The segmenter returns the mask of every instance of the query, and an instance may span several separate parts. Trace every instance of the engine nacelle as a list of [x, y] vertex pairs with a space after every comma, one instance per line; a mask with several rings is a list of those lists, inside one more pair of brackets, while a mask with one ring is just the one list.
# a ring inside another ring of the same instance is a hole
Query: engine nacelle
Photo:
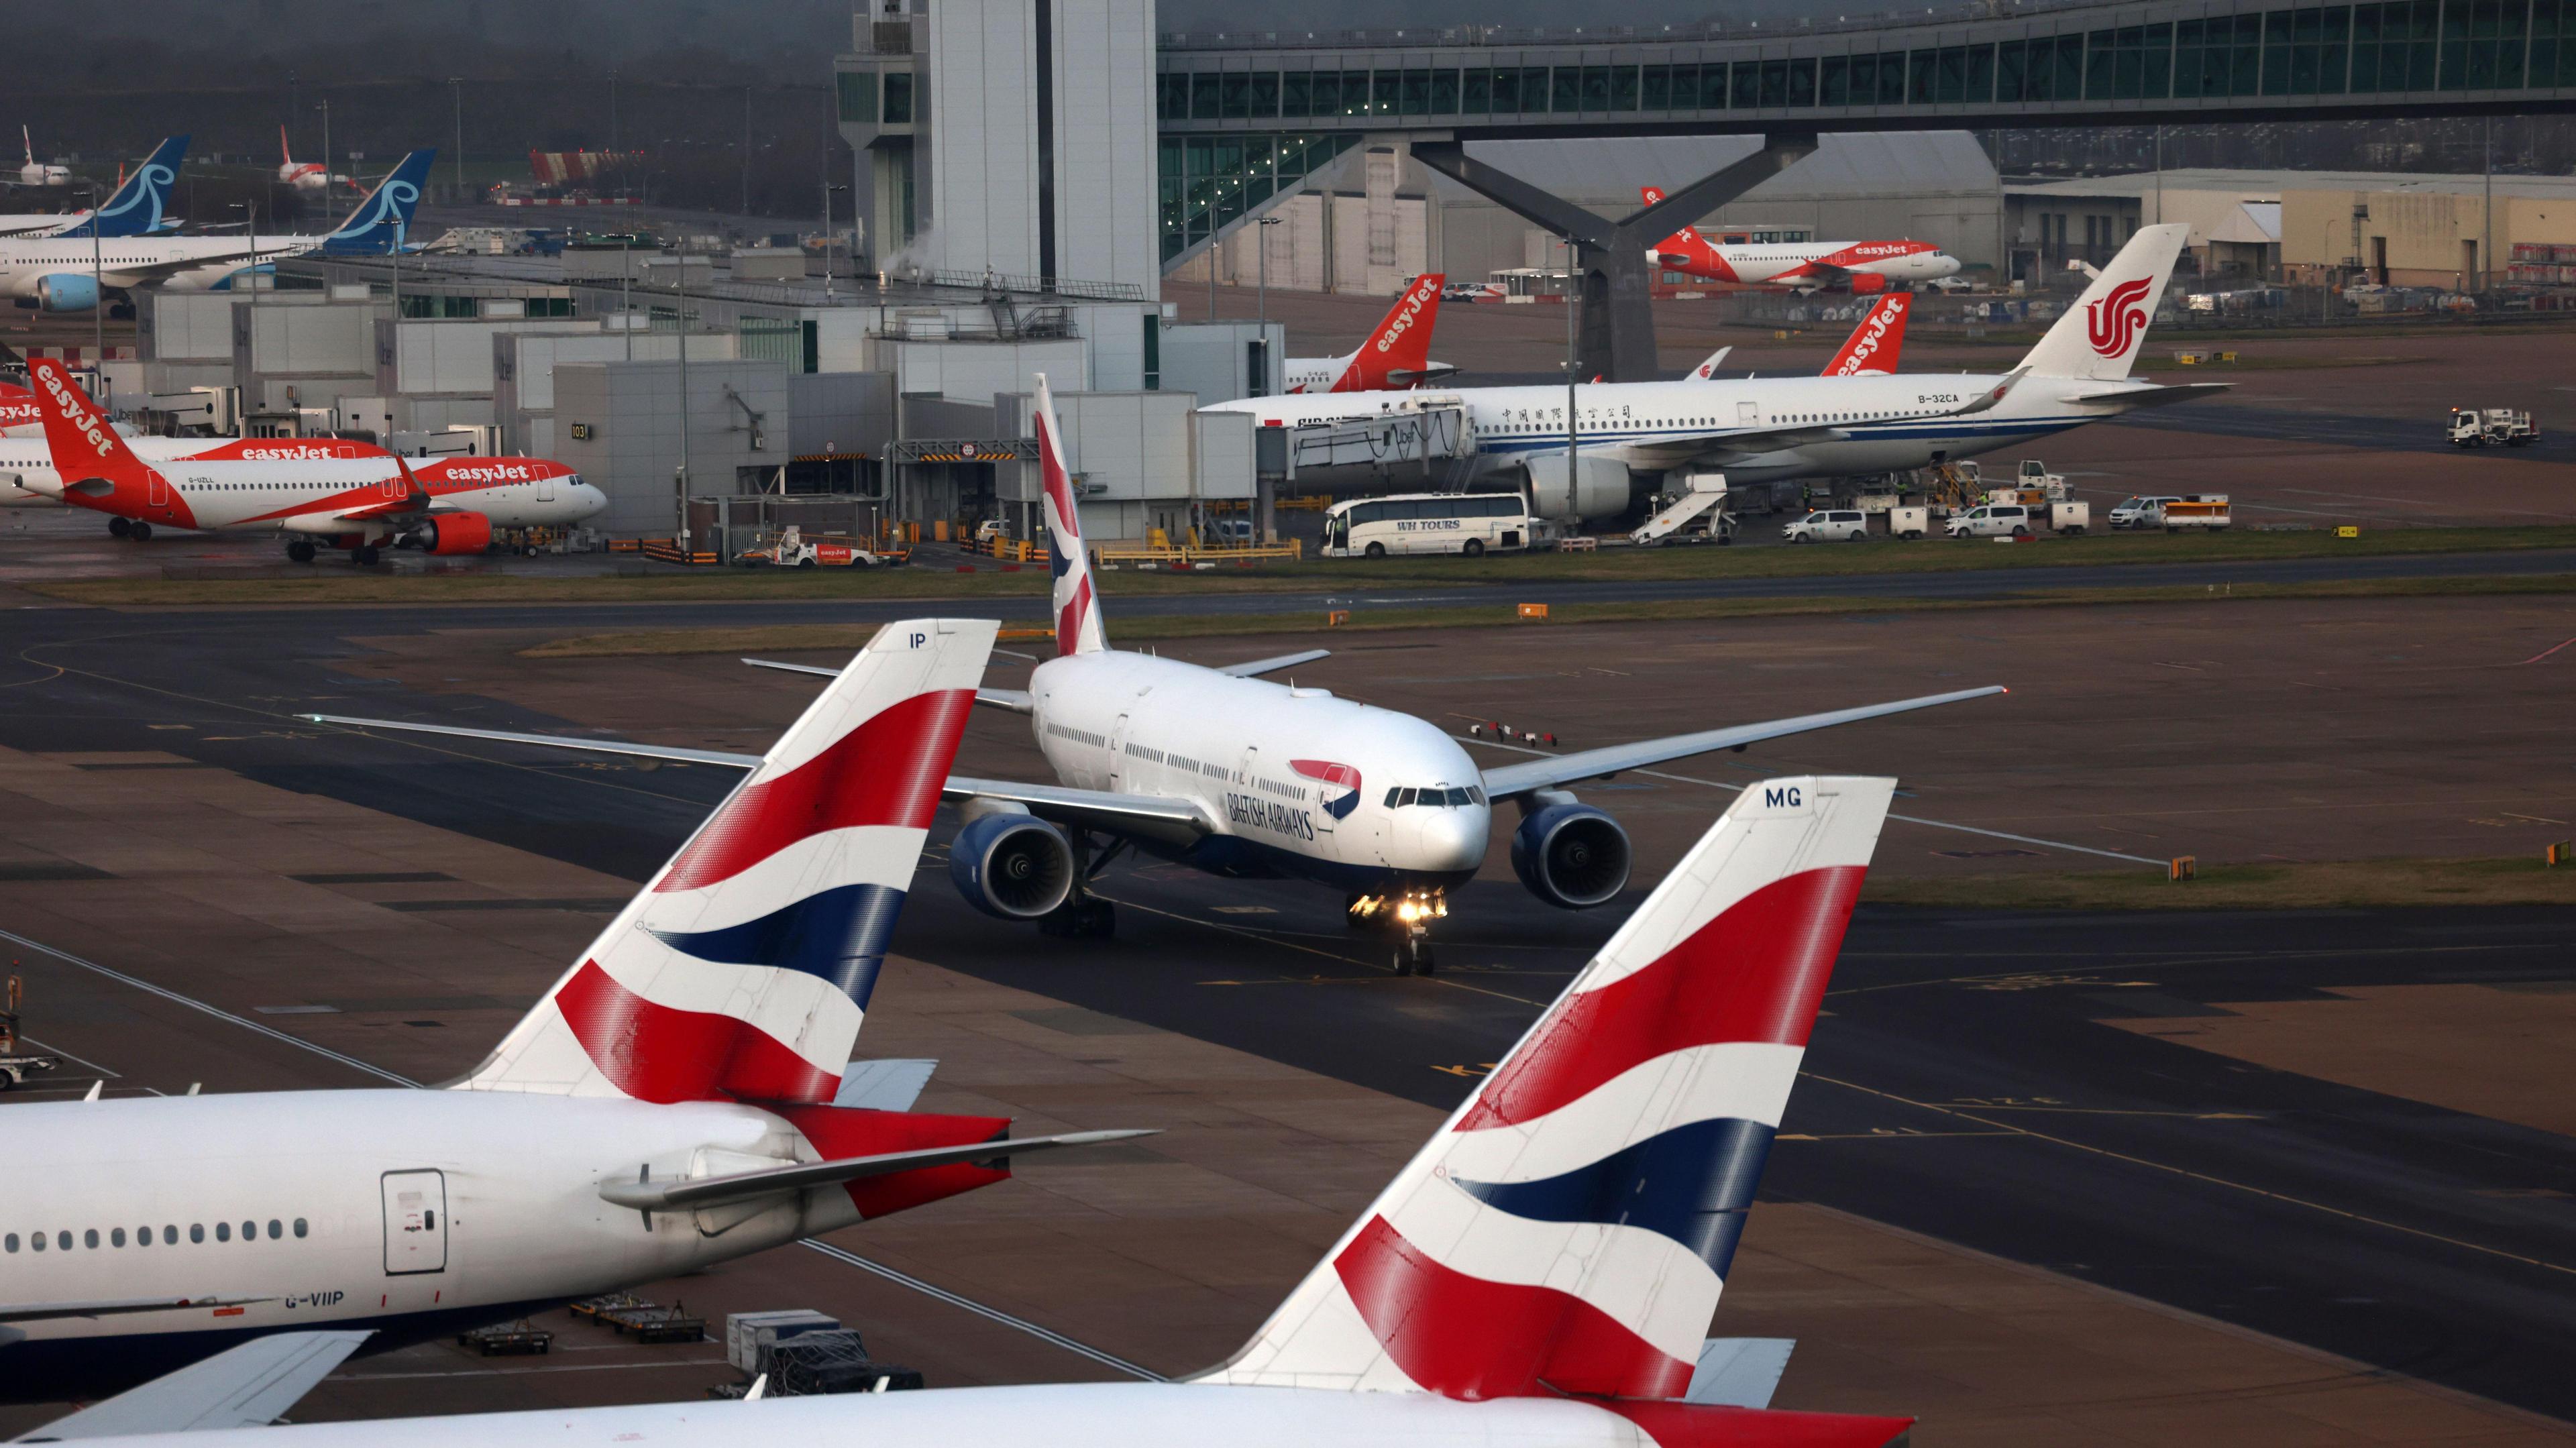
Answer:
[[70, 312], [92, 310], [100, 304], [101, 291], [96, 277], [75, 273], [58, 273], [41, 276], [36, 283], [36, 298], [39, 309], [48, 312]]
[[1563, 451], [1539, 452], [1528, 457], [1525, 464], [1530, 482], [1530, 505], [1533, 516], [1548, 519], [1577, 518], [1592, 520], [1616, 518], [1629, 510], [1634, 492], [1627, 464], [1613, 458], [1582, 455], [1570, 483]]
[[1885, 292], [1890, 284], [1885, 276], [1875, 273], [1854, 273], [1850, 278], [1850, 291], [1856, 295], [1871, 295]]
[[1625, 830], [1606, 812], [1577, 802], [1553, 805], [1527, 816], [1513, 835], [1511, 851], [1513, 867], [1526, 888], [1543, 901], [1565, 909], [1591, 908], [1615, 899], [1628, 881], [1633, 853]]
[[424, 518], [414, 531], [419, 545], [424, 552], [443, 555], [479, 554], [487, 550], [492, 540], [492, 527], [489, 517], [478, 513], [462, 512]]
[[966, 902], [989, 915], [1012, 920], [1032, 920], [1052, 913], [1068, 899], [1074, 884], [1075, 861], [1070, 841], [1059, 828], [1026, 814], [995, 813], [976, 818], [959, 831], [949, 850], [949, 871], [954, 885]]

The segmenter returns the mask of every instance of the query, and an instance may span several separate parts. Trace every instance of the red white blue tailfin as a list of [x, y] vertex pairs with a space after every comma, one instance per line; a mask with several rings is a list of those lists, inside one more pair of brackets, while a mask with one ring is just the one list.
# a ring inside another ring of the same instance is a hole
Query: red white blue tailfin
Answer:
[[1565, 1394], [1612, 1399], [1676, 1399], [1686, 1391], [1893, 790], [1890, 779], [1808, 776], [1749, 786], [1249, 1344], [1208, 1379], [1236, 1384], [1434, 1393], [1461, 1400]]
[[998, 628], [992, 621], [931, 619], [886, 624], [492, 1055], [457, 1088], [672, 1101], [733, 1099], [781, 1103], [830, 1103], [850, 1053]]
[[1107, 647], [1088, 557], [1081, 533], [1077, 499], [1047, 378], [1041, 373], [1036, 379], [1036, 417], [1037, 447], [1053, 581], [1052, 603], [1059, 657], [1104, 651]]

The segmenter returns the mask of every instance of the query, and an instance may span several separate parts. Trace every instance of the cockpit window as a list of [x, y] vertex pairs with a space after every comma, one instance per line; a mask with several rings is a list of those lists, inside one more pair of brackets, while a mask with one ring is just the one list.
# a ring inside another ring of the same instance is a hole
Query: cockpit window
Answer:
[[1417, 805], [1428, 807], [1454, 808], [1486, 804], [1486, 799], [1480, 787], [1469, 786], [1456, 788], [1391, 788], [1386, 795], [1386, 806], [1391, 809]]

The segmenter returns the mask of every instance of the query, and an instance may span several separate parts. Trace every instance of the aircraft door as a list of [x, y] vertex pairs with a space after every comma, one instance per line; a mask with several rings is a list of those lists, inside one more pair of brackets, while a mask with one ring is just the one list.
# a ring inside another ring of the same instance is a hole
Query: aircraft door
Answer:
[[1758, 403], [1750, 401], [1741, 401], [1738, 405], [1738, 425], [1758, 425], [1760, 420]]
[[1124, 765], [1124, 748], [1129, 729], [1131, 715], [1123, 714], [1118, 716], [1108, 737], [1107, 789], [1114, 792], [1125, 786], [1127, 771]]
[[149, 473], [147, 499], [150, 507], [166, 507], [169, 500], [169, 491], [166, 479], [155, 470]]
[[448, 1227], [443, 1172], [432, 1169], [385, 1172], [381, 1177], [386, 1275], [414, 1275], [443, 1272], [446, 1268]]
[[542, 473], [535, 481], [535, 500], [539, 502], [553, 502], [556, 496], [556, 477], [550, 473]]

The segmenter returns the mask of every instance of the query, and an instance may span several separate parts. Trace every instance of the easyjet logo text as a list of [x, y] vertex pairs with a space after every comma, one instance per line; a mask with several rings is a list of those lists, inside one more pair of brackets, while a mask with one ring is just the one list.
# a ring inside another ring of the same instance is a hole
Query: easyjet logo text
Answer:
[[1837, 367], [1832, 376], [1851, 376], [1865, 370], [1868, 360], [1883, 346], [1887, 333], [1904, 311], [1902, 299], [1892, 299], [1874, 310], [1860, 335], [1852, 342], [1841, 365]]
[[531, 464], [447, 464], [437, 474], [444, 480], [473, 483], [503, 483], [534, 480], [542, 475], [540, 469]]
[[1380, 352], [1387, 352], [1410, 327], [1423, 306], [1437, 295], [1438, 284], [1427, 280], [1417, 284], [1383, 330], [1375, 345]]
[[65, 383], [58, 371], [45, 367], [36, 373], [37, 379], [54, 401], [61, 417], [78, 431], [94, 448], [99, 457], [105, 458], [111, 455], [113, 448], [101, 420], [83, 404], [76, 391]]

